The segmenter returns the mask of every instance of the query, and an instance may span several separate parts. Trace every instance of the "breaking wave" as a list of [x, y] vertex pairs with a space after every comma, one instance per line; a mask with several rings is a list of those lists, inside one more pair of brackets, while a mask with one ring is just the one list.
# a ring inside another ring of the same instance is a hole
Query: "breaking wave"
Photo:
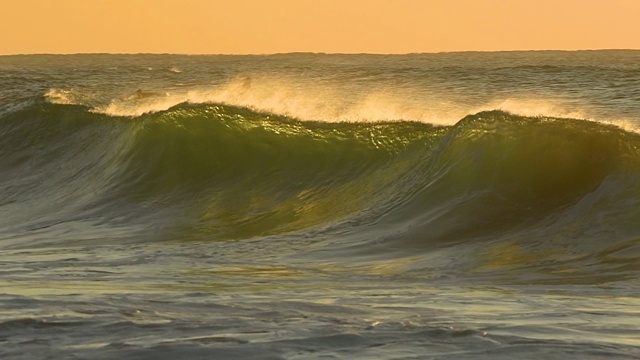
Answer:
[[[640, 233], [640, 135], [606, 124], [562, 118], [521, 116], [502, 111], [486, 111], [467, 116], [451, 126], [438, 126], [408, 121], [344, 123], [314, 122], [223, 104], [181, 104], [165, 110], [126, 117], [97, 113], [85, 106], [41, 103], [4, 115], [0, 120], [1, 207], [7, 215], [0, 223], [5, 234], [56, 228], [60, 224], [74, 222], [82, 235], [82, 225], [90, 226], [93, 235], [99, 227], [111, 232], [111, 238], [215, 241], [280, 236], [293, 233], [323, 236], [342, 234], [348, 248], [384, 249], [384, 253], [426, 251], [461, 244], [500, 240], [511, 245], [495, 252], [488, 246], [486, 269], [503, 266], [508, 258], [522, 266], [547, 261], [590, 261], [627, 271], [637, 271], [631, 264], [638, 258]], [[69, 95], [63, 92], [55, 95], [62, 100]], [[558, 248], [572, 249], [559, 253]]]

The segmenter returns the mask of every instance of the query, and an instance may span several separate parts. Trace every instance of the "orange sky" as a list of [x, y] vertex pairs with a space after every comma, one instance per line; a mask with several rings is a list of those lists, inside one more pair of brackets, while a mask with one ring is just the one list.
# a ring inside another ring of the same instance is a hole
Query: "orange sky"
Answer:
[[0, 41], [0, 54], [37, 53], [87, 53], [100, 52], [121, 53], [254, 54], [290, 52], [367, 53], [406, 53], [417, 52], [564, 49], [640, 49], [640, 0], [0, 0], [0, 30], [3, 35]]

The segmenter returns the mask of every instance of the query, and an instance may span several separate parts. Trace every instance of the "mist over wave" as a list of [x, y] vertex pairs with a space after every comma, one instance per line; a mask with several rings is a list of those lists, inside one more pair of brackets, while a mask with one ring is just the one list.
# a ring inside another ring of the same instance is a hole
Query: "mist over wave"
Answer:
[[93, 100], [72, 89], [49, 89], [44, 96], [50, 102], [56, 104], [71, 104], [91, 106], [93, 111], [114, 116], [138, 116], [146, 113], [162, 111], [183, 103], [200, 104], [215, 103], [246, 107], [258, 111], [268, 112], [304, 120], [335, 122], [362, 122], [413, 121], [439, 125], [452, 125], [466, 115], [488, 110], [498, 109], [525, 116], [546, 116], [588, 119], [588, 113], [570, 106], [557, 99], [522, 98], [508, 98], [492, 100], [481, 105], [456, 102], [449, 95], [432, 93], [420, 94], [407, 90], [398, 91], [372, 89], [355, 96], [348, 96], [343, 88], [335, 85], [310, 86], [292, 81], [259, 78], [255, 79], [247, 76], [234, 79], [218, 87], [207, 89], [174, 90], [163, 92], [138, 90], [120, 98], [110, 99], [107, 104], [92, 105]]

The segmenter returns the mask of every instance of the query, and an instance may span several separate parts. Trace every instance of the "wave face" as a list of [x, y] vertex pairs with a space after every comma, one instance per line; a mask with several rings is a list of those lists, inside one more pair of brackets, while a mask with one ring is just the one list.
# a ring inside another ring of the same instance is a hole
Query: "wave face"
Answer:
[[[410, 122], [374, 123], [338, 123], [302, 122], [291, 118], [220, 104], [180, 105], [161, 112], [123, 118], [90, 112], [85, 106], [40, 103], [2, 117], [1, 156], [4, 226], [13, 232], [49, 228], [61, 223], [78, 222], [95, 232], [96, 226], [116, 238], [208, 241], [255, 238], [293, 234], [340, 234], [347, 239], [340, 248], [386, 247], [385, 255], [445, 248], [457, 244], [506, 241], [521, 254], [544, 254], [547, 262], [559, 247], [571, 247], [571, 257], [564, 251], [557, 257], [607, 259], [615, 265], [621, 250], [638, 247], [640, 208], [640, 135], [613, 126], [587, 121], [542, 117], [523, 117], [500, 111], [488, 111], [468, 116], [448, 128]], [[79, 232], [76, 240], [96, 237]], [[529, 257], [517, 266], [528, 265]]]
[[[173, 207], [186, 214], [193, 227], [211, 233], [215, 239], [240, 238], [282, 233], [322, 225], [359, 213], [381, 199], [371, 194], [381, 191], [392, 196], [385, 188], [397, 180], [385, 169], [398, 167], [392, 163], [422, 140], [435, 136], [431, 126], [407, 123], [391, 126], [380, 124], [330, 124], [302, 122], [284, 117], [254, 112], [248, 109], [219, 105], [182, 105], [163, 112], [149, 114], [134, 118], [121, 118], [93, 113], [81, 106], [41, 104], [6, 116], [3, 120], [3, 148], [15, 150], [3, 152], [3, 168], [12, 175], [5, 185], [11, 194], [7, 203], [26, 205], [29, 201], [56, 206], [53, 200], [60, 198], [78, 210], [85, 209], [100, 217], [130, 209], [132, 216], [139, 217], [141, 207], [149, 207], [142, 215]], [[36, 220], [29, 214], [27, 222]], [[45, 215], [51, 209], [43, 209]]]

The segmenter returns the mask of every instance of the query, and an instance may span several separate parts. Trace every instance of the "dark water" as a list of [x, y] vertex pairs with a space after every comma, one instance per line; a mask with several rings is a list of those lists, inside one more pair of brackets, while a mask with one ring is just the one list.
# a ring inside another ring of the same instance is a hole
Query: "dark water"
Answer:
[[317, 358], [454, 359], [640, 359], [640, 133], [640, 51], [571, 52], [456, 53], [394, 56], [295, 54], [264, 56], [81, 55], [0, 56], [0, 357], [4, 359], [114, 359], [313, 359]]

